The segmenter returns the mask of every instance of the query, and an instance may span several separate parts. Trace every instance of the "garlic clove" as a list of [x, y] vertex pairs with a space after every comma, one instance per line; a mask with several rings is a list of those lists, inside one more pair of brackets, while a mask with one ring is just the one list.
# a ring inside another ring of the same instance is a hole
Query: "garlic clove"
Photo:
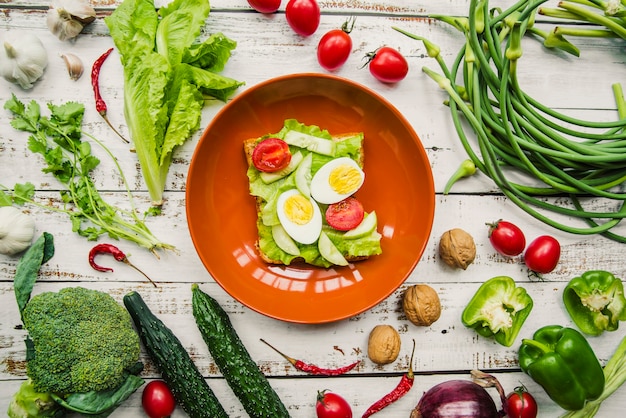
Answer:
[[70, 53], [66, 53], [61, 55], [66, 65], [70, 79], [75, 81], [79, 79], [82, 75], [84, 70], [84, 66], [82, 61], [79, 57], [74, 54]]

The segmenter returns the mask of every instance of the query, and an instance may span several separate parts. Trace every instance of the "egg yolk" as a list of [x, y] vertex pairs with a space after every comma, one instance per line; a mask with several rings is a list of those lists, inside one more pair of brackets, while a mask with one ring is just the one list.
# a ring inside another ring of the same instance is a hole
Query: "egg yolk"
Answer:
[[310, 200], [301, 195], [294, 195], [286, 198], [284, 205], [284, 212], [287, 218], [292, 222], [299, 225], [304, 225], [310, 222], [313, 217], [313, 207]]
[[344, 164], [333, 169], [329, 176], [329, 184], [334, 191], [340, 194], [348, 194], [355, 190], [359, 186], [361, 179], [361, 175], [359, 171], [352, 166]]

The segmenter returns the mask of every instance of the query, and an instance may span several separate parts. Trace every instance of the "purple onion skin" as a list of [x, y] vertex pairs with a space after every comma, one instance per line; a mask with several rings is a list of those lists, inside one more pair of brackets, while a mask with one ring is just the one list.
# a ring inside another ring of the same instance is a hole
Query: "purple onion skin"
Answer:
[[435, 385], [424, 394], [415, 408], [411, 413], [410, 418], [498, 418], [503, 415], [498, 411], [494, 401], [486, 390], [474, 382], [467, 380], [451, 380]]

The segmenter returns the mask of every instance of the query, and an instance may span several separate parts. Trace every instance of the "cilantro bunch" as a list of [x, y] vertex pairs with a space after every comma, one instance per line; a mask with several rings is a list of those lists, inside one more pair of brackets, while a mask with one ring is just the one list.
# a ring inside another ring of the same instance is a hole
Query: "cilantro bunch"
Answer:
[[[42, 171], [53, 175], [66, 189], [59, 191], [65, 207], [57, 210], [68, 214], [71, 220], [73, 231], [90, 240], [97, 240], [99, 236], [107, 234], [110, 238], [128, 240], [154, 252], [158, 249], [174, 249], [172, 245], [162, 242], [153, 235], [135, 209], [133, 199], [122, 171], [115, 158], [107, 148], [94, 137], [82, 131], [82, 122], [84, 114], [84, 106], [76, 102], [69, 102], [59, 105], [47, 104], [51, 116], [42, 116], [40, 106], [35, 100], [25, 105], [13, 95], [3, 106], [15, 116], [11, 123], [15, 129], [31, 133], [28, 139], [28, 149], [34, 153], [42, 155], [46, 165]], [[99, 159], [92, 154], [91, 143], [82, 140], [83, 133], [103, 148], [114, 162], [125, 185], [130, 204], [130, 210], [125, 210], [107, 203], [98, 192], [91, 177], [93, 172], [100, 163]], [[14, 187], [13, 198], [14, 203], [28, 203], [37, 204], [33, 199], [35, 186], [18, 184]], [[7, 200], [7, 195], [0, 191], [0, 199]]]

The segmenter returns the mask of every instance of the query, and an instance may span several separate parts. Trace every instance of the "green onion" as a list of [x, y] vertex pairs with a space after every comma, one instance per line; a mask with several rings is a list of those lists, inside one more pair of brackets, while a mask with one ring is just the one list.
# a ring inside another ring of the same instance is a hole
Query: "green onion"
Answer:
[[[617, 120], [608, 122], [579, 119], [552, 109], [525, 93], [520, 86], [517, 74], [517, 62], [523, 58], [522, 38], [527, 35], [543, 37], [544, 45], [558, 48], [578, 56], [580, 52], [565, 36], [620, 37], [626, 32], [625, 5], [597, 0], [580, 0], [560, 1], [558, 10], [539, 8], [546, 0], [522, 0], [505, 10], [490, 8], [488, 0], [471, 0], [468, 17], [431, 16], [455, 28], [464, 35], [466, 41], [450, 67], [446, 64], [440, 54], [440, 48], [424, 38], [395, 27], [397, 31], [424, 43], [430, 57], [435, 58], [441, 73], [424, 66], [422, 71], [435, 81], [450, 97], [446, 102], [450, 109], [454, 126], [464, 149], [476, 168], [493, 180], [506, 197], [535, 218], [562, 231], [578, 234], [602, 234], [611, 239], [626, 243], [626, 237], [611, 231], [626, 215], [626, 194], [620, 186], [626, 181], [626, 104], [620, 83], [612, 86], [617, 108]], [[558, 27], [550, 33], [534, 28], [535, 17], [538, 12], [581, 23], [579, 28], [569, 29]], [[585, 201], [597, 200], [602, 209], [585, 208]], [[568, 222], [555, 219], [551, 212], [573, 218]], [[588, 23], [603, 26], [589, 28]], [[470, 139], [469, 130], [476, 139]]]

